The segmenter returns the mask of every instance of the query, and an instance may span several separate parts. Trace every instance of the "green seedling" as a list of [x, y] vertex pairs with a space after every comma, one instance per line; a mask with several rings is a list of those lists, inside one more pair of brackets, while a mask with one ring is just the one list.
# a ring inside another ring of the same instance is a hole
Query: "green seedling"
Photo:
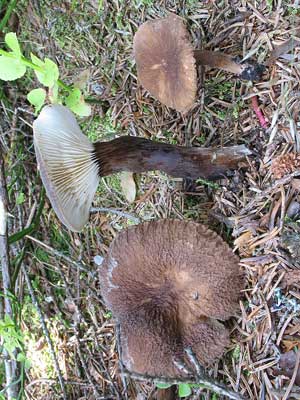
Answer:
[[91, 114], [91, 107], [85, 102], [83, 94], [81, 90], [72, 86], [67, 85], [59, 79], [59, 70], [57, 64], [48, 58], [43, 60], [31, 53], [31, 60], [25, 57], [21, 50], [19, 42], [15, 33], [11, 32], [5, 35], [5, 42], [10, 51], [0, 49], [0, 79], [6, 81], [13, 81], [22, 78], [26, 73], [28, 69], [34, 70], [37, 80], [46, 88], [36, 88], [30, 91], [27, 95], [27, 99], [35, 108], [36, 115], [40, 110], [48, 97], [50, 103], [56, 103], [65, 104], [75, 113], [80, 116], [87, 116]]
[[[191, 395], [192, 393], [192, 387], [197, 386], [186, 383], [182, 383], [178, 385], [178, 396], [181, 398], [183, 398]], [[172, 386], [171, 384], [160, 383], [156, 383], [156, 387], [160, 389], [166, 389]]]
[[[21, 382], [21, 389], [18, 396], [16, 400], [21, 400], [24, 393], [25, 370], [29, 369], [31, 365], [30, 360], [26, 356], [24, 342], [24, 336], [18, 323], [8, 315], [5, 315], [0, 321], [0, 343], [1, 341], [0, 351], [2, 354], [4, 350], [9, 355], [10, 359], [15, 360], [19, 363], [20, 371], [20, 375], [18, 379], [13, 383]], [[5, 386], [0, 392], [0, 400], [7, 398], [6, 393], [8, 386]], [[4, 297], [4, 294], [0, 292], [0, 297]], [[15, 299], [12, 295], [12, 300], [15, 301]], [[14, 304], [14, 306], [18, 307], [18, 304]]]

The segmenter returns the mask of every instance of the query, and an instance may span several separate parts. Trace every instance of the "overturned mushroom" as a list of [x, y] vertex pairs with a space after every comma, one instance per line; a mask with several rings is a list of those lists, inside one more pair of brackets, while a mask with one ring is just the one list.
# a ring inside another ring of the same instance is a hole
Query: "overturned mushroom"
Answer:
[[229, 247], [217, 234], [200, 224], [175, 220], [164, 220], [156, 222], [145, 223], [121, 232], [111, 246], [108, 254], [99, 271], [102, 297], [121, 327], [122, 359], [128, 369], [135, 372], [157, 376], [175, 376], [180, 374], [176, 367], [176, 361], [185, 359], [184, 349], [190, 346], [202, 365], [209, 365], [223, 354], [224, 349], [229, 343], [229, 335], [227, 329], [219, 320], [226, 320], [238, 311], [238, 302], [243, 284], [243, 280], [239, 269], [238, 260]]
[[162, 103], [179, 111], [188, 111], [195, 101], [197, 83], [196, 64], [200, 65], [204, 65], [225, 70], [233, 73], [239, 75], [241, 79], [251, 80], [255, 80], [259, 79], [263, 71], [263, 67], [255, 62], [239, 63], [230, 56], [222, 53], [204, 50], [193, 50], [190, 41], [188, 32], [184, 25], [182, 18], [170, 13], [168, 17], [149, 21], [140, 26], [134, 37], [134, 53], [137, 66], [138, 78], [143, 86], [155, 97]]
[[235, 146], [219, 149], [195, 148], [188, 148], [156, 142], [142, 138], [127, 136], [120, 137], [111, 141], [91, 143], [81, 131], [74, 116], [70, 110], [60, 105], [45, 106], [33, 125], [35, 150], [41, 176], [49, 198], [56, 213], [62, 222], [70, 229], [74, 231], [80, 231], [88, 220], [90, 207], [100, 178], [121, 171], [141, 172], [153, 170], [161, 170], [172, 176], [186, 178], [195, 178], [202, 177], [211, 179], [219, 177], [229, 169], [236, 168], [239, 162], [252, 153], [244, 146]]

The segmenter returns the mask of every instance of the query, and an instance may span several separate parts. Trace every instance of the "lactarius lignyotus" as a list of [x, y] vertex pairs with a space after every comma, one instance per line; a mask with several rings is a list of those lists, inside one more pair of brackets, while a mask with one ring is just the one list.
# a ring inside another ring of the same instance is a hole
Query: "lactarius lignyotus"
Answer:
[[50, 105], [45, 107], [33, 124], [34, 142], [36, 155], [41, 177], [54, 210], [63, 224], [73, 231], [80, 231], [88, 220], [90, 207], [98, 185], [100, 178], [121, 171], [129, 171], [138, 173], [153, 170], [160, 170], [174, 177], [190, 178], [194, 179], [200, 177], [212, 179], [222, 176], [227, 170], [236, 168], [239, 162], [252, 153], [243, 145], [218, 149], [214, 148], [189, 148], [161, 143], [138, 137], [128, 136], [123, 136], [110, 141], [91, 143], [87, 137], [81, 131], [74, 115], [69, 109], [61, 105]]
[[238, 259], [227, 244], [215, 233], [206, 227], [197, 223], [174, 220], [162, 220], [143, 224], [122, 231], [113, 242], [108, 254], [99, 270], [101, 293], [107, 305], [120, 326], [122, 355], [124, 364], [130, 371], [155, 376], [179, 376], [180, 372], [176, 366], [176, 359], [185, 359], [185, 349], [190, 348], [205, 367], [221, 357], [226, 347], [230, 344], [228, 331], [221, 321], [228, 319], [238, 311], [243, 280]]

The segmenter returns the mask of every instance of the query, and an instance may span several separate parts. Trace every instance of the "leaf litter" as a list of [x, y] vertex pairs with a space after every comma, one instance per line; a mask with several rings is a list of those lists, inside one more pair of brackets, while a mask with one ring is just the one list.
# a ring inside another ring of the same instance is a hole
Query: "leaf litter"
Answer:
[[[37, 42], [42, 45], [37, 56], [51, 58], [55, 53], [63, 79], [72, 82], [82, 78], [91, 94], [98, 96], [98, 103], [92, 105], [92, 116], [81, 121], [89, 132], [94, 129], [99, 139], [111, 134], [111, 127], [117, 127], [119, 136], [126, 133], [183, 145], [212, 146], [247, 144], [254, 154], [241, 169], [219, 181], [217, 186], [211, 187], [200, 181], [187, 186], [184, 193], [182, 181], [155, 172], [139, 176], [139, 191], [133, 204], [124, 199], [120, 182], [112, 178], [102, 179], [94, 203], [95, 210], [102, 208], [113, 212], [93, 212], [90, 223], [80, 235], [64, 231], [47, 203], [41, 221], [37, 240], [30, 237], [14, 246], [12, 251], [17, 252], [26, 244], [26, 263], [38, 294], [42, 312], [51, 329], [54, 347], [70, 399], [155, 399], [156, 389], [152, 382], [138, 382], [120, 375], [114, 322], [102, 303], [97, 280], [97, 265], [105, 255], [113, 238], [122, 229], [138, 221], [170, 217], [190, 219], [208, 224], [230, 242], [240, 256], [247, 283], [239, 315], [229, 323], [232, 334], [232, 346], [221, 361], [209, 373], [249, 399], [300, 398], [299, 380], [300, 294], [298, 274], [300, 266], [297, 244], [299, 240], [299, 169], [287, 170], [277, 179], [272, 172], [273, 159], [299, 152], [300, 110], [299, 17], [297, 1], [206, 1], [200, 2], [176, 1], [104, 2], [92, 1], [52, 3], [50, 8], [40, 1], [36, 8], [29, 1], [19, 14], [21, 22], [19, 27], [28, 46], [27, 53]], [[185, 116], [163, 106], [138, 85], [132, 54], [132, 35], [146, 19], [164, 16], [167, 9], [185, 18], [195, 48], [215, 49], [248, 59], [250, 55], [268, 66], [262, 81], [252, 84], [240, 81], [229, 74], [201, 67], [198, 76], [198, 96], [195, 107]], [[10, 233], [17, 232], [32, 220], [39, 198], [41, 183], [37, 181], [30, 125], [33, 120], [32, 109], [21, 95], [23, 87], [20, 83], [17, 96], [15, 86], [4, 86], [10, 105], [1, 102], [4, 111], [0, 139], [4, 149], [10, 152], [11, 164], [23, 171], [14, 181], [12, 169], [9, 178], [11, 212]], [[26, 396], [31, 399], [59, 399], [61, 394], [55, 371], [47, 353], [47, 346], [35, 347], [40, 361], [26, 372]], [[22, 329], [26, 332], [32, 330], [26, 346], [42, 338], [38, 322], [34, 323], [34, 311], [27, 300]], [[249, 101], [255, 95], [258, 101], [258, 107], [270, 126], [263, 130]], [[193, 390], [195, 398], [212, 399], [212, 394], [202, 388]], [[17, 280], [17, 295], [22, 297], [24, 287], [22, 271]], [[13, 197], [22, 191], [25, 195], [26, 202], [17, 205]], [[26, 156], [22, 165], [19, 158], [20, 148]], [[110, 109], [109, 128], [105, 117]]]

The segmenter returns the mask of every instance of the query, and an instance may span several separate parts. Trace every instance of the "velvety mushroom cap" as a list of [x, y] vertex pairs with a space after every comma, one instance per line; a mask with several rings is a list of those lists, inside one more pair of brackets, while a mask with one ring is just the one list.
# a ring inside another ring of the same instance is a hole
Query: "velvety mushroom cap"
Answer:
[[103, 294], [109, 307], [118, 319], [151, 302], [158, 306], [166, 307], [170, 304], [176, 305], [180, 317], [187, 321], [194, 316], [205, 316], [222, 320], [226, 320], [237, 312], [242, 284], [242, 279], [239, 268], [238, 259], [232, 252], [231, 248], [215, 233], [201, 224], [176, 220], [163, 220], [142, 224], [121, 232], [112, 244], [108, 255], [101, 271], [101, 278]]
[[[183, 354], [183, 348], [191, 344], [200, 361], [207, 364], [220, 357], [228, 343], [228, 332], [220, 323], [210, 318], [226, 320], [237, 311], [243, 281], [239, 268], [238, 259], [227, 244], [216, 234], [204, 226], [191, 222], [172, 220], [163, 220], [142, 224], [121, 232], [112, 244], [109, 253], [100, 270], [100, 281], [102, 294], [107, 305], [123, 328], [122, 342], [126, 342], [125, 362], [137, 372], [147, 373], [142, 367], [144, 363], [148, 373], [163, 375], [163, 370], [171, 376], [174, 372], [172, 361], [174, 354]], [[165, 364], [153, 362], [163, 357]], [[140, 359], [135, 356], [144, 351]], [[145, 363], [148, 356], [150, 363]]]
[[137, 31], [134, 38], [134, 52], [137, 68], [138, 78], [142, 85], [155, 97], [162, 103], [179, 111], [189, 111], [195, 100], [197, 76], [192, 46], [191, 46], [188, 33], [181, 18], [171, 13], [168, 17], [156, 20], [146, 22]]
[[120, 327], [120, 331], [122, 354], [122, 360], [126, 368], [137, 373], [153, 376], [157, 376], [174, 377], [184, 375], [176, 366], [176, 361], [183, 362], [187, 365], [189, 365], [188, 359], [184, 349], [190, 347], [200, 363], [205, 366], [208, 366], [221, 357], [224, 351], [224, 348], [230, 345], [229, 333], [226, 327], [218, 321], [206, 318], [201, 318], [198, 322], [183, 329], [179, 325], [175, 328], [173, 324], [169, 325], [167, 321], [160, 323], [155, 323], [153, 319], [147, 319], [143, 321], [130, 320], [126, 319], [122, 320]]

